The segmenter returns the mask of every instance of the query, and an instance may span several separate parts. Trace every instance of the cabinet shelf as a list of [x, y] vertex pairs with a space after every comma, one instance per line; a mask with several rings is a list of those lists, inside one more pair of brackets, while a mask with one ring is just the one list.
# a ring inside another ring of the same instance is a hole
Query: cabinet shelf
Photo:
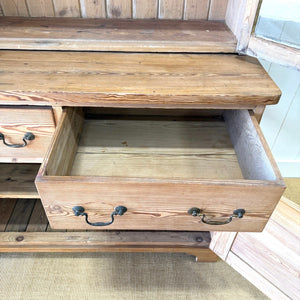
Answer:
[[224, 22], [210, 21], [154, 20], [141, 19], [137, 20], [123, 19], [90, 19], [68, 18], [33, 18], [11, 17], [1, 17], [0, 22], [0, 49], [47, 50], [94, 51], [119, 51], [142, 52], [189, 52], [198, 53], [202, 52], [219, 53], [232, 53], [236, 52], [236, 39]]
[[37, 190], [35, 186], [34, 181], [38, 171], [40, 164], [22, 164], [6, 163], [2, 163], [0, 170], [0, 198], [27, 198], [34, 199], [39, 197]]

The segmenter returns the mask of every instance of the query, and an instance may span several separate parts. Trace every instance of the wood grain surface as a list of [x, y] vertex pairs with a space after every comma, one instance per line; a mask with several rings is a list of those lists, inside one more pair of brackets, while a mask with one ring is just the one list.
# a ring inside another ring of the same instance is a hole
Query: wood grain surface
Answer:
[[12, 214], [9, 220], [5, 229], [6, 232], [12, 232], [25, 231], [27, 227], [28, 221], [30, 219], [31, 213], [35, 203], [34, 199], [21, 199], [16, 202], [16, 205]]
[[53, 6], [55, 9], [55, 16], [61, 18], [73, 16], [73, 17], [90, 18], [147, 18], [182, 19], [209, 19], [220, 20], [224, 20], [228, 0], [0, 0], [0, 9], [2, 7], [4, 16], [15, 16], [46, 17], [53, 16], [54, 11]]
[[134, 0], [132, 1], [133, 9], [133, 18], [140, 19], [156, 19], [158, 15], [158, 5], [159, 1], [157, 0]]
[[25, 233], [10, 232], [0, 233], [0, 252], [158, 252], [185, 253], [196, 256], [196, 261], [211, 262], [215, 262], [218, 258], [208, 247], [209, 242], [208, 233], [200, 232], [195, 233], [183, 232], [145, 232], [123, 231], [115, 232], [51, 232], [43, 233], [23, 232]]
[[107, 5], [107, 16], [110, 18], [131, 18], [132, 16], [132, 0], [107, 0], [106, 7]]
[[105, 18], [106, 16], [106, 5], [104, 0], [80, 0], [81, 14], [83, 18]]
[[5, 198], [4, 199], [0, 199], [0, 232], [6, 231], [5, 230], [5, 229], [12, 213], [15, 207], [17, 199], [13, 199]]
[[79, 1], [77, 0], [53, 0], [53, 2], [55, 14], [56, 17], [78, 17], [80, 16], [80, 12]]
[[183, 17], [184, 11], [183, 13], [184, 7], [184, 0], [160, 0], [159, 3], [159, 18], [162, 19], [182, 19]]
[[[210, 232], [179, 232], [161, 231], [157, 232], [151, 231], [116, 231], [104, 232], [64, 230], [54, 230], [50, 228], [43, 208], [39, 199], [35, 200], [30, 200], [0, 199], [0, 252], [174, 252], [178, 252], [185, 253], [196, 256], [196, 261], [216, 261], [217, 257], [208, 247], [210, 240]], [[5, 231], [13, 228], [10, 220], [14, 221], [14, 231]], [[26, 207], [26, 216], [23, 212]]]
[[32, 210], [30, 218], [27, 225], [26, 230], [28, 232], [45, 232], [48, 226], [48, 220], [41, 202], [38, 198], [35, 203], [34, 206], [33, 210]]
[[1, 70], [0, 79], [1, 86], [0, 99], [2, 103], [17, 104], [24, 103], [33, 104], [50, 103], [54, 105], [79, 106], [141, 107], [200, 108], [204, 106], [220, 107], [252, 107], [257, 105], [274, 104], [278, 102], [281, 92], [261, 66], [256, 59], [234, 55], [155, 54], [123, 53], [93, 53], [61, 52], [26, 52], [2, 51], [0, 55]]
[[51, 138], [55, 128], [54, 120], [51, 108], [38, 108], [34, 107], [30, 108], [24, 107], [0, 107], [0, 131], [5, 137], [5, 141], [9, 144], [23, 144], [23, 138], [25, 133], [30, 132], [35, 135], [35, 139], [28, 142], [26, 146], [21, 148], [12, 148], [5, 145], [0, 140], [0, 162], [42, 162], [46, 151], [49, 147]]
[[26, 5], [26, 1], [24, 0], [8, 0], [10, 1], [5, 0], [1, 0], [0, 3], [4, 15], [9, 16], [22, 16], [27, 17], [29, 16], [28, 11]]
[[16, 164], [9, 163], [5, 164], [0, 164], [0, 198], [39, 198], [39, 196], [35, 186], [34, 181], [39, 169], [39, 164]]
[[208, 18], [210, 20], [224, 20], [225, 18], [228, 1], [229, 0], [210, 0], [210, 8]]
[[101, 120], [86, 120], [82, 132], [76, 155], [70, 175], [77, 176], [110, 176], [166, 178], [194, 178], [243, 179], [235, 153], [225, 126], [224, 121], [211, 118], [207, 118], [202, 121], [184, 121], [180, 120], [174, 121], [162, 117], [152, 120], [139, 119], [135, 120], [129, 119], [114, 120], [108, 117]]
[[184, 17], [185, 20], [197, 20], [202, 19], [206, 20], [208, 17], [209, 8], [210, 2], [209, 0], [201, 0], [203, 1], [195, 0], [185, 0], [185, 4]]
[[[205, 230], [224, 231], [261, 231], [264, 227], [282, 193], [282, 188], [275, 186], [267, 186], [262, 184], [246, 183], [241, 180], [228, 183], [224, 181], [216, 182], [189, 182], [165, 180], [165, 182], [153, 180], [130, 179], [124, 180], [117, 178], [108, 178], [88, 176], [73, 176], [59, 177], [49, 176], [43, 178], [37, 177], [36, 184], [52, 229], [60, 229], [127, 230], [184, 230], [201, 231]], [[209, 218], [218, 218], [226, 221], [236, 208], [242, 208], [247, 211], [243, 219], [234, 219], [231, 223], [221, 226], [203, 224], [199, 217], [193, 217], [186, 212], [193, 207], [198, 207], [203, 210]], [[92, 227], [85, 222], [84, 217], [75, 217], [72, 208], [79, 205], [83, 206], [88, 214], [90, 222], [108, 222], [115, 207], [122, 205], [127, 207], [128, 211], [122, 216], [118, 216], [112, 225], [105, 227]]]
[[[191, 21], [169, 20], [141, 20], [109, 19], [94, 19], [90, 20], [74, 18], [25, 18], [1, 17], [0, 22], [0, 45], [2, 49], [49, 50], [102, 51], [176, 52], [193, 52], [234, 53], [236, 46], [236, 40], [230, 31], [224, 23], [211, 21]], [[86, 14], [90, 13], [91, 6], [85, 6]], [[138, 14], [143, 14], [141, 7]], [[139, 1], [135, 4], [139, 7]], [[136, 19], [140, 16], [136, 14]], [[98, 13], [94, 9], [94, 13]]]
[[265, 230], [259, 235], [248, 233], [238, 234], [236, 239], [232, 247], [232, 252], [240, 258], [268, 280], [274, 284], [280, 290], [293, 299], [297, 298], [299, 294], [299, 279], [300, 265], [299, 260], [300, 230], [299, 213], [295, 209], [280, 201], [279, 204], [267, 225]]
[[28, 11], [30, 16], [33, 17], [53, 17], [55, 16], [53, 4], [52, 0], [38, 0], [40, 1], [32, 0], [26, 0]]

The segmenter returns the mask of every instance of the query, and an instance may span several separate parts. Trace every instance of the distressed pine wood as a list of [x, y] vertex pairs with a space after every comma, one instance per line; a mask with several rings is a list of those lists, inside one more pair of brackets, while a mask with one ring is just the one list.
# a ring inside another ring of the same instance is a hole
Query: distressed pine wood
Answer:
[[261, 105], [262, 106], [257, 106], [254, 111], [254, 114], [256, 118], [258, 123], [260, 123], [261, 120], [264, 112], [265, 110], [265, 106]]
[[53, 106], [52, 108], [53, 118], [54, 116], [55, 127], [57, 126], [62, 115], [63, 108], [58, 106]]
[[185, 0], [184, 19], [187, 20], [205, 20], [208, 18], [209, 8], [210, 1], [208, 0], [200, 0], [202, 1], [196, 0]]
[[[300, 70], [300, 54], [299, 49], [294, 48], [278, 43], [267, 40], [259, 37], [251, 36], [249, 40], [248, 48], [246, 50], [247, 54], [255, 57], [259, 57], [275, 63], [291, 67]], [[272, 53], [272, 55], [269, 54]]]
[[54, 17], [54, 9], [52, 0], [38, 0], [40, 1], [32, 0], [26, 0], [27, 5], [29, 13], [31, 17]]
[[224, 116], [229, 133], [233, 144], [245, 179], [272, 180], [280, 179], [283, 183], [281, 176], [274, 159], [255, 118], [253, 115], [249, 118], [249, 114], [247, 111], [229, 110], [224, 112]]
[[[147, 177], [141, 178], [133, 177], [125, 173], [121, 176], [94, 176], [90, 173], [82, 174], [78, 173], [74, 176], [68, 176], [67, 170], [72, 162], [66, 155], [70, 152], [61, 149], [59, 143], [59, 139], [55, 138], [49, 153], [53, 157], [60, 157], [60, 161], [67, 162], [68, 168], [64, 168], [63, 176], [58, 176], [60, 168], [57, 163], [58, 159], [53, 159], [51, 164], [47, 157], [40, 170], [36, 183], [52, 227], [56, 229], [90, 229], [83, 219], [73, 215], [72, 206], [81, 205], [85, 207], [91, 219], [95, 221], [107, 219], [115, 206], [124, 205], [128, 207], [128, 212], [123, 216], [117, 218], [116, 222], [111, 225], [106, 229], [179, 230], [196, 230], [257, 231], [262, 230], [266, 222], [283, 192], [284, 185], [276, 171], [272, 171], [273, 180], [269, 179], [269, 174], [262, 175], [254, 173], [253, 177], [260, 176], [260, 180], [253, 179], [219, 180], [218, 175], [218, 168], [215, 168], [216, 176], [213, 180], [173, 177], [171, 172], [168, 178]], [[228, 217], [236, 208], [244, 208], [248, 214], [242, 219], [234, 221], [224, 227], [207, 225], [187, 214], [187, 210], [192, 207], [198, 207], [204, 209], [207, 214], [212, 217]], [[72, 110], [70, 109], [64, 113], [59, 128], [63, 128], [61, 136], [68, 132], [68, 115], [72, 114]], [[259, 137], [250, 139], [249, 149], [262, 146]], [[261, 152], [257, 152], [257, 157], [262, 156], [267, 160], [268, 154]], [[252, 126], [248, 135], [252, 136], [256, 126]], [[252, 167], [253, 161], [248, 162], [248, 168]], [[248, 122], [252, 121], [248, 112]], [[58, 137], [60, 129], [54, 134]], [[88, 165], [87, 169], [91, 170], [92, 165]], [[88, 150], [93, 152], [96, 148]], [[131, 144], [135, 140], [129, 140]], [[193, 138], [197, 140], [197, 135]]]
[[155, 19], [157, 18], [158, 6], [159, 0], [132, 0], [133, 10], [133, 18], [140, 19]]
[[28, 232], [45, 232], [47, 228], [48, 224], [48, 220], [41, 202], [38, 198], [36, 201], [29, 220], [28, 223], [26, 230]]
[[[4, 17], [0, 19], [0, 46], [2, 49], [49, 50], [103, 51], [176, 52], [218, 52], [231, 53], [235, 52], [236, 44], [235, 38], [224, 23], [209, 21], [153, 20], [97, 19], [88, 20], [84, 19], [68, 18], [33, 18], [29, 19], [25, 18]], [[137, 10], [139, 6], [137, 3]], [[87, 6], [86, 13], [88, 13]]]
[[[81, 205], [85, 208], [92, 222], [108, 221], [115, 206], [123, 205], [127, 207], [128, 211], [125, 215], [118, 217], [113, 224], [106, 228], [91, 228], [97, 230], [110, 229], [132, 230], [136, 229], [143, 230], [188, 230], [197, 231], [201, 230], [240, 231], [262, 231], [275, 205], [284, 190], [276, 186], [239, 181], [235, 181], [235, 184], [224, 181], [216, 182], [185, 182], [172, 180], [153, 180], [149, 181], [138, 179], [107, 178], [73, 176], [63, 178], [50, 176], [42, 178], [38, 176], [36, 183], [51, 226], [55, 229], [91, 229], [85, 222], [83, 218], [75, 216], [72, 210], [73, 206]], [[230, 223], [224, 226], [215, 226], [202, 223], [199, 218], [188, 215], [187, 211], [193, 207], [203, 208], [208, 217], [227, 219], [236, 208], [243, 208], [247, 211], [244, 219], [235, 219]]]
[[159, 19], [179, 19], [179, 20], [183, 18], [184, 0], [160, 0], [159, 3]]
[[106, 16], [106, 7], [105, 0], [80, 0], [80, 2], [81, 14], [83, 18], [105, 18]]
[[16, 199], [11, 199], [3, 198], [5, 199], [0, 199], [0, 232], [1, 232], [5, 231], [6, 225], [7, 227], [7, 222], [8, 222], [11, 215], [15, 207], [16, 201]]
[[36, 200], [32, 199], [18, 199], [17, 202], [12, 214], [7, 225], [5, 229], [6, 232], [25, 231], [26, 231], [27, 225], [31, 215], [32, 210], [34, 206]]
[[229, 264], [271, 298], [290, 299], [296, 299], [299, 294], [299, 278], [300, 266], [299, 262], [300, 228], [300, 206], [282, 196], [267, 225], [262, 233], [238, 233], [226, 260]]
[[237, 233], [238, 232], [223, 232], [213, 231], [215, 232], [211, 232], [211, 242], [209, 246], [210, 249], [215, 253], [222, 259], [226, 261], [227, 258], [231, 249], [231, 247], [236, 237]]
[[[106, 53], [48, 52], [17, 52], [5, 51], [0, 53], [0, 60], [2, 71], [0, 75], [1, 90], [0, 99], [2, 103], [18, 104], [22, 103], [35, 104], [49, 104], [73, 106], [143, 107], [186, 108], [198, 108], [251, 107], [259, 105], [274, 104], [279, 100], [280, 91], [261, 66], [256, 59], [231, 55], [193, 55], [171, 54]], [[27, 70], [23, 68], [25, 60], [27, 64]]]
[[224, 20], [225, 13], [228, 0], [137, 0], [1, 0], [0, 4], [2, 4], [5, 16], [11, 16], [50, 17], [54, 15], [54, 7], [56, 17], [67, 17], [98, 18], [140, 18], [144, 19], [153, 18], [158, 18], [158, 12], [161, 19], [182, 19], [183, 16], [186, 19], [208, 19], [209, 9], [211, 6], [210, 19], [219, 20]]
[[[243, 179], [240, 168], [223, 121], [207, 118], [202, 121], [171, 121], [165, 118], [159, 117], [153, 120], [141, 119], [134, 120], [128, 119], [115, 120], [108, 117], [102, 120], [86, 120], [70, 175], [77, 176], [117, 176], [167, 178], [207, 178], [230, 179]], [[218, 174], [215, 169], [219, 169]]]
[[[47, 220], [42, 206], [40, 200], [36, 200], [34, 206], [29, 206], [32, 210], [30, 218], [25, 217], [28, 221], [27, 224], [20, 224], [17, 222], [24, 223], [24, 215], [17, 216], [18, 212], [22, 212], [19, 204], [14, 211], [16, 201], [9, 199], [3, 199], [5, 202], [0, 211], [1, 221], [1, 232], [6, 228], [8, 220], [12, 217], [15, 221], [14, 227], [16, 231], [12, 232], [0, 233], [0, 252], [95, 252], [178, 252], [185, 253], [196, 256], [196, 261], [216, 261], [218, 257], [208, 248], [211, 239], [209, 232], [162, 232], [118, 231], [97, 233], [92, 231], [87, 232], [68, 230], [54, 230], [47, 226]], [[26, 226], [26, 232], [23, 231]]]
[[229, 0], [210, 0], [210, 7], [208, 17], [209, 20], [224, 20], [225, 18], [228, 1]]
[[0, 252], [69, 252], [154, 252], [191, 252], [192, 255], [198, 254], [200, 259], [204, 261], [216, 261], [216, 255], [208, 249], [210, 238], [208, 233], [197, 232], [193, 233], [185, 232], [147, 232], [131, 231], [113, 231], [109, 232], [59, 232], [37, 233], [26, 232], [18, 233], [14, 232], [10, 233], [0, 233]]
[[132, 16], [132, 0], [106, 0], [107, 10], [107, 17], [110, 18], [131, 18]]
[[[296, 298], [299, 294], [299, 274], [300, 270], [299, 259], [299, 246], [300, 242], [299, 237], [294, 233], [271, 221], [264, 232], [258, 237], [248, 234], [238, 234], [237, 238], [232, 248], [232, 252], [236, 255], [241, 258], [260, 274], [266, 278], [281, 290], [285, 292], [291, 299]], [[297, 226], [297, 230], [299, 233], [299, 223]], [[272, 231], [268, 230], [270, 226]], [[290, 215], [286, 216], [290, 219]]]
[[49, 157], [47, 157], [46, 161], [49, 166], [46, 171], [49, 175], [53, 174], [62, 175], [60, 176], [66, 175], [71, 171], [72, 165], [76, 152], [79, 137], [83, 123], [83, 117], [80, 109], [66, 109], [64, 114], [62, 114], [53, 138], [53, 142], [50, 146], [48, 151]]
[[38, 172], [39, 166], [38, 164], [14, 164], [8, 163], [10, 164], [0, 164], [0, 198], [39, 198], [36, 188], [34, 184], [34, 180]]
[[[178, 178], [185, 179], [196, 178], [215, 179], [242, 179], [243, 177], [237, 160], [235, 155], [222, 154], [212, 155], [208, 154], [196, 155], [190, 154], [186, 155], [175, 154], [173, 157], [172, 154], [158, 154], [128, 153], [113, 154], [89, 153], [77, 153], [73, 167], [71, 172], [71, 176], [87, 176], [91, 175], [96, 176], [117, 177], [125, 175], [138, 178]], [[219, 168], [217, 175], [215, 170]]]
[[77, 0], [52, 0], [53, 2], [55, 14], [56, 17], [80, 17], [80, 12], [79, 1]]
[[237, 256], [231, 252], [229, 252], [226, 262], [233, 268], [249, 281], [257, 288], [263, 292], [266, 296], [270, 297], [270, 299], [274, 299], [287, 300], [291, 299], [281, 291], [273, 284], [260, 274], [255, 271], [257, 270], [254, 269], [244, 261]]
[[0, 0], [0, 4], [2, 8], [3, 13], [7, 16], [22, 16], [27, 17], [29, 16], [25, 0]]
[[[257, 11], [261, 2], [260, 0], [228, 0], [228, 3], [226, 12], [225, 21], [228, 26], [236, 37], [238, 41], [237, 50], [240, 54], [241, 53], [245, 54], [247, 51], [249, 40], [251, 36], [257, 13]], [[267, 47], [269, 52], [271, 52], [273, 57], [273, 50]], [[263, 47], [266, 48], [266, 46]]]
[[50, 108], [38, 108], [34, 107], [30, 108], [22, 107], [0, 107], [0, 131], [5, 137], [5, 141], [10, 144], [23, 144], [23, 138], [25, 133], [30, 132], [35, 135], [35, 139], [28, 142], [27, 146], [20, 148], [12, 148], [5, 145], [0, 140], [0, 162], [42, 162], [45, 153], [49, 146], [52, 135], [55, 129], [52, 112]]

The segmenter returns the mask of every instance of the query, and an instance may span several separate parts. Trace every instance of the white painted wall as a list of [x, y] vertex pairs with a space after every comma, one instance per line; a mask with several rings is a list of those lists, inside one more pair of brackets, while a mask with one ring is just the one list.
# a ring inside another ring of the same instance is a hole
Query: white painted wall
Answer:
[[[287, 67], [261, 60], [263, 66], [282, 91], [282, 95], [278, 105], [271, 106], [267, 106], [261, 122], [261, 127], [264, 134], [273, 154], [284, 177], [300, 177], [300, 71], [295, 70]], [[300, 48], [300, 0], [263, 0], [257, 25], [256, 24], [255, 34], [262, 37], [290, 45], [296, 48]], [[268, 55], [272, 58], [272, 52]]]
[[284, 177], [300, 177], [300, 71], [295, 70], [262, 60], [261, 63], [272, 78], [282, 91], [282, 95], [278, 105], [267, 106], [261, 122], [261, 127], [264, 134], [273, 154]]

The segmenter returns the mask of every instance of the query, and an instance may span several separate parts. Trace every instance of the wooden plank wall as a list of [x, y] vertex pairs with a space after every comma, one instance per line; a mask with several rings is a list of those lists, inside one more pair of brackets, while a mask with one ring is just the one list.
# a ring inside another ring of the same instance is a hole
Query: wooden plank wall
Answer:
[[0, 15], [9, 16], [40, 17], [71, 17], [94, 18], [118, 18], [149, 19], [147, 18], [160, 19], [209, 20], [224, 20], [227, 6], [228, 0], [0, 0]]

